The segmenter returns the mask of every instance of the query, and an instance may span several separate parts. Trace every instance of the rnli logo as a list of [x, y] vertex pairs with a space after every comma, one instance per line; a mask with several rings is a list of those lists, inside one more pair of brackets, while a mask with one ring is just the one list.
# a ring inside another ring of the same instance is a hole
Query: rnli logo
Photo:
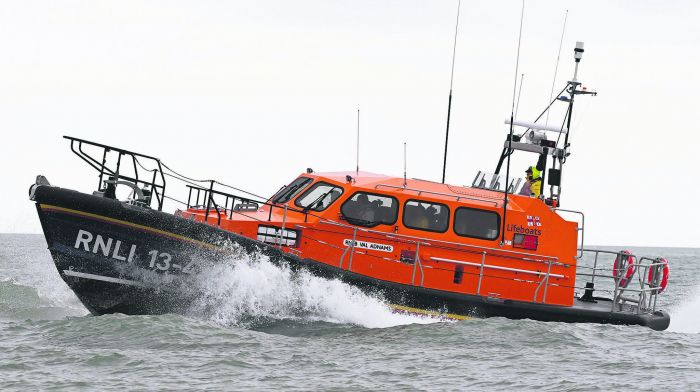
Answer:
[[[364, 249], [373, 250], [384, 252], [393, 252], [393, 246], [385, 244], [375, 243], [363, 241], [355, 241], [355, 247]], [[342, 243], [346, 246], [351, 246], [353, 242], [352, 239], [345, 239]]]
[[527, 218], [527, 226], [532, 227], [541, 227], [542, 225], [540, 221], [540, 217], [538, 216], [532, 216], [528, 215]]

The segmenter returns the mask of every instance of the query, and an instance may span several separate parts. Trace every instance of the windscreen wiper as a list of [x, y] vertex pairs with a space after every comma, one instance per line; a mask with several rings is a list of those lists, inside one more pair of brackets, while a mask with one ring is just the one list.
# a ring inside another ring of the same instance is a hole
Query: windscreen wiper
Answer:
[[[284, 193], [274, 200], [273, 199], [273, 203], [286, 203], [291, 198], [287, 196], [293, 194], [297, 189], [301, 187], [301, 183], [287, 188], [285, 193]], [[287, 199], [283, 201], [279, 201], [284, 198], [288, 198]]]
[[311, 203], [306, 206], [302, 211], [304, 212], [302, 213], [307, 213], [311, 208], [313, 206], [317, 203], [324, 199], [325, 199], [326, 195], [327, 197], [334, 189], [335, 188], [331, 188], [330, 190], [325, 193], [321, 195]]

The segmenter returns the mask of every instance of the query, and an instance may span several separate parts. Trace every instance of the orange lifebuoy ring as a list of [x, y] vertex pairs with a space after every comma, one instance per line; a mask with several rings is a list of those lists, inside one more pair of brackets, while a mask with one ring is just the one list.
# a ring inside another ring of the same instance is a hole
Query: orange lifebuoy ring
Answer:
[[661, 278], [657, 277], [657, 282], [654, 282], [653, 279], [654, 271], [657, 266], [649, 269], [648, 276], [648, 284], [653, 287], [656, 287], [658, 283], [658, 289], [654, 290], [653, 293], [659, 294], [663, 292], [667, 287], [670, 270], [668, 261], [664, 258], [660, 258], [655, 260], [655, 264], [662, 264], [660, 269], [661, 273]]
[[635, 270], [634, 260], [631, 253], [628, 250], [624, 250], [619, 253], [615, 259], [613, 269], [613, 275], [616, 279], [620, 270], [626, 269], [624, 276], [619, 279], [619, 287], [624, 288], [628, 285], [631, 279], [634, 274]]

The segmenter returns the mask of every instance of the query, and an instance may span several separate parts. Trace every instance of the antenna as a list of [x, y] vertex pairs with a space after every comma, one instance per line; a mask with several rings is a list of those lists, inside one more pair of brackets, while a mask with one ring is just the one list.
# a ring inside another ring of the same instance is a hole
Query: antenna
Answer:
[[455, 32], [453, 50], [450, 83], [450, 88], [448, 102], [447, 122], [446, 129], [446, 133], [443, 165], [442, 182], [444, 185], [445, 181], [446, 164], [448, 144], [450, 121], [452, 94], [453, 80], [454, 68], [456, 53], [457, 36], [459, 20], [459, 14], [461, 6], [461, 0], [459, 0], [458, 3], [457, 15], [456, 19]]
[[[556, 63], [554, 73], [553, 80], [550, 93], [549, 101], [551, 102], [553, 98], [553, 93], [556, 81], [558, 70], [563, 41], [567, 21], [568, 17], [568, 10], [566, 10], [565, 15], [560, 42]], [[550, 111], [547, 110], [545, 125], [548, 125]]]
[[[525, 0], [522, 0], [522, 4], [520, 24], [516, 59], [516, 63], [514, 79], [513, 94], [510, 123], [510, 131], [508, 141], [508, 148], [509, 152], [512, 152], [513, 127], [515, 107], [515, 96], [517, 84], [517, 76], [519, 68], [519, 62], [521, 43], [523, 22], [524, 18]], [[513, 155], [509, 153], [507, 156], [507, 166], [503, 208], [503, 222], [501, 232], [501, 245], [505, 244], [505, 233], [507, 208], [509, 189], [509, 180], [510, 164], [511, 160], [509, 156]]]
[[522, 88], [524, 77], [524, 73], [522, 73], [521, 76], [520, 85], [518, 90], [517, 101], [515, 108], [515, 118], [517, 118], [518, 111], [520, 98], [521, 96]]
[[357, 112], [357, 126], [356, 147], [356, 172], [355, 181], [359, 174], [359, 159], [360, 137], [360, 110], [358, 107]]
[[404, 178], [403, 187], [406, 188], [407, 186], [407, 162], [406, 164], [407, 158], [406, 160], [407, 154], [406, 149], [407, 143], [405, 142], [403, 143], [404, 151]]

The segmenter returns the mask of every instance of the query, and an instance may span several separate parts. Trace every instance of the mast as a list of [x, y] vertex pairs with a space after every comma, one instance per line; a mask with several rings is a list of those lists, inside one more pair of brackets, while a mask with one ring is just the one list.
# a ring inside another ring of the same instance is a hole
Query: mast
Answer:
[[[596, 91], [588, 91], [584, 88], [580, 88], [581, 84], [578, 80], [578, 69], [584, 50], [584, 42], [577, 42], [574, 50], [575, 68], [573, 77], [551, 101], [533, 122], [524, 121], [516, 119], [512, 108], [510, 118], [506, 119], [505, 124], [509, 125], [509, 132], [494, 174], [498, 175], [504, 163], [506, 163], [506, 187], [504, 192], [503, 221], [503, 229], [505, 225], [507, 212], [508, 195], [511, 191], [509, 186], [510, 174], [510, 156], [516, 150], [539, 154], [541, 160], [544, 156], [542, 172], [542, 195], [544, 195], [545, 184], [550, 186], [550, 197], [544, 200], [546, 204], [555, 207], [560, 205], [562, 168], [569, 154], [571, 127], [575, 95], [597, 95]], [[537, 123], [545, 114], [549, 113], [553, 104], [558, 101], [567, 102], [567, 110], [560, 125], [550, 125]], [[554, 132], [558, 133], [556, 140], [549, 140], [545, 132]], [[514, 126], [523, 127], [525, 131], [518, 134], [514, 134]], [[552, 167], [547, 170], [547, 159], [550, 154], [552, 158]], [[504, 232], [500, 241], [505, 242]], [[517, 74], [517, 61], [516, 63], [516, 76]], [[562, 134], [564, 140], [561, 144]], [[547, 184], [545, 179], [549, 180]]]
[[[568, 150], [570, 146], [569, 140], [575, 97], [578, 94], [586, 94], [597, 95], [597, 93], [577, 89], [581, 84], [577, 79], [579, 65], [584, 51], [584, 43], [577, 40], [574, 52], [575, 65], [574, 74], [572, 80], [568, 82], [568, 86], [569, 98], [566, 121], [566, 130], [564, 138], [563, 153], [558, 157], [559, 163], [559, 180], [557, 185], [558, 189], [556, 197], [557, 203], [560, 204], [561, 194], [561, 177], [563, 169], [563, 165], [566, 161], [569, 154]], [[557, 145], [559, 140], [557, 139]]]

